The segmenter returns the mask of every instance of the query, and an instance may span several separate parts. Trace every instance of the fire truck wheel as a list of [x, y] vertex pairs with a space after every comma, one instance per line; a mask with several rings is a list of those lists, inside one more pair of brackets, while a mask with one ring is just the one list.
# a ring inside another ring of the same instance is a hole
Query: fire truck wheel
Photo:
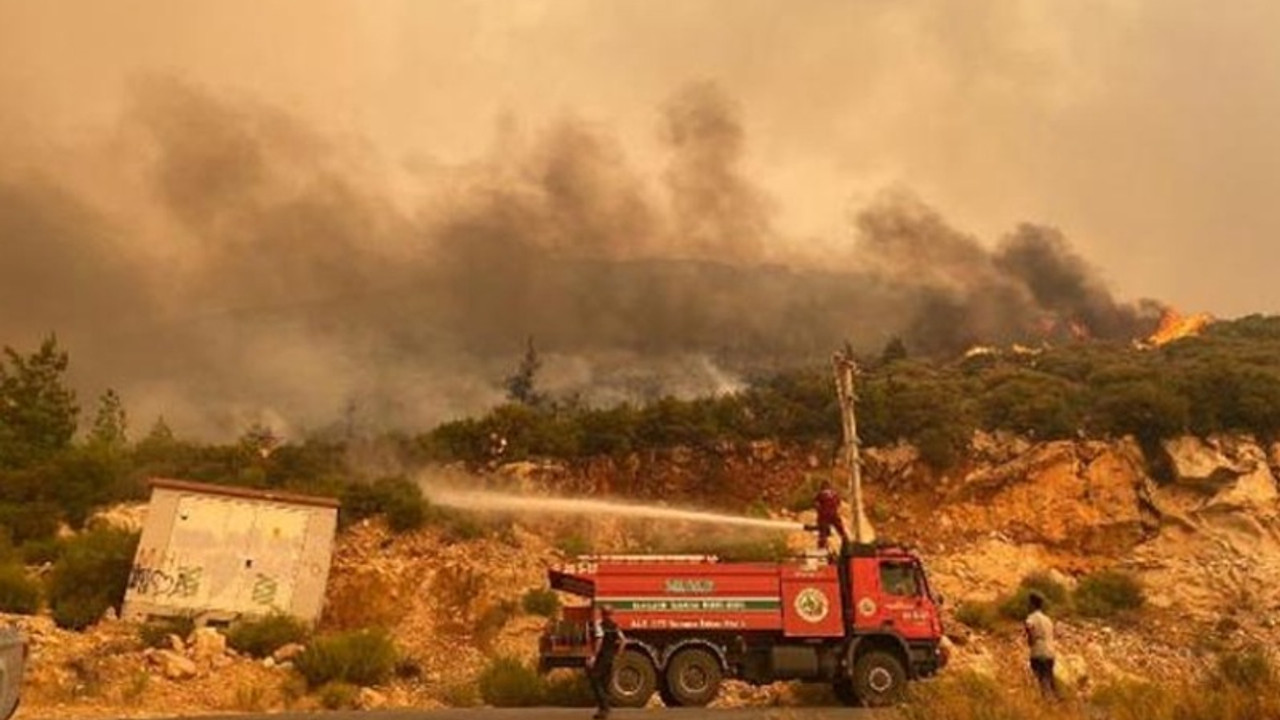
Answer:
[[611, 704], [621, 707], [644, 707], [654, 692], [657, 684], [657, 672], [649, 658], [641, 652], [634, 650], [625, 650], [614, 660], [612, 678], [609, 688]]
[[902, 699], [906, 684], [906, 673], [900, 660], [894, 655], [888, 652], [874, 650], [864, 653], [855, 663], [853, 675], [853, 689], [858, 699], [865, 705], [873, 707], [881, 707], [893, 704]]
[[666, 671], [666, 689], [676, 704], [683, 706], [704, 706], [714, 699], [718, 692], [722, 676], [721, 666], [718, 660], [712, 653], [700, 648], [688, 648], [679, 652], [669, 661]]

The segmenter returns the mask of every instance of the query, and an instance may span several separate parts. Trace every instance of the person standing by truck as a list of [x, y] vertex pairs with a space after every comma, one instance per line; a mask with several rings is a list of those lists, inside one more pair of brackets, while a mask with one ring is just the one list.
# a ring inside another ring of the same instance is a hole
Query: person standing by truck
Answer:
[[1060, 698], [1054, 674], [1055, 662], [1054, 637], [1054, 624], [1043, 610], [1044, 600], [1039, 593], [1031, 593], [1028, 599], [1031, 612], [1026, 619], [1024, 627], [1030, 655], [1030, 667], [1037, 681], [1042, 697], [1056, 699]]
[[625, 643], [625, 637], [615, 621], [612, 608], [604, 605], [600, 611], [600, 618], [592, 625], [592, 654], [587, 658], [586, 668], [592, 691], [597, 703], [597, 711], [593, 717], [597, 720], [603, 720], [608, 717], [610, 711], [609, 696], [609, 685], [612, 679], [613, 663]]
[[814, 503], [817, 514], [818, 536], [818, 545], [820, 550], [826, 550], [828, 546], [828, 540], [833, 529], [845, 544], [849, 540], [840, 515], [840, 507], [841, 499], [829, 480], [823, 480], [819, 491], [815, 497]]

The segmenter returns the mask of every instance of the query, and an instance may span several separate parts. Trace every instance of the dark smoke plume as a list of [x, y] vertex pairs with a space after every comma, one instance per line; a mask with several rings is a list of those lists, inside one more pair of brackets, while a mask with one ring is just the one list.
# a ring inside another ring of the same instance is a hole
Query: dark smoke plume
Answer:
[[350, 407], [368, 425], [418, 428], [501, 401], [501, 384], [532, 335], [544, 354], [543, 390], [580, 393], [592, 403], [665, 393], [688, 394], [729, 390], [741, 372], [819, 362], [845, 338], [870, 351], [897, 334], [916, 352], [955, 353], [974, 343], [1036, 341], [1055, 328], [1080, 327], [1097, 337], [1126, 338], [1143, 333], [1149, 316], [1116, 300], [1056, 230], [1024, 224], [991, 251], [908, 194], [888, 194], [859, 215], [852, 257], [817, 268], [790, 260], [773, 224], [771, 202], [740, 170], [746, 141], [737, 106], [712, 84], [681, 89], [662, 109], [660, 132], [670, 151], [660, 189], [628, 165], [623, 151], [608, 135], [578, 120], [564, 120], [525, 145], [504, 143], [470, 166], [439, 171], [408, 195], [353, 149], [316, 135], [284, 112], [165, 79], [142, 83], [126, 124], [147, 193], [139, 207], [101, 206], [89, 189], [0, 168], [0, 340], [18, 346], [55, 330], [71, 350], [79, 382], [91, 392], [114, 385], [144, 420], [163, 413], [180, 431], [226, 436], [258, 420], [288, 432], [321, 427]]
[[1160, 305], [1149, 301], [1136, 304], [1119, 303], [1084, 260], [1071, 249], [1060, 230], [1025, 223], [1001, 240], [994, 252], [987, 250], [974, 238], [949, 227], [939, 214], [908, 194], [889, 193], [858, 216], [860, 250], [868, 257], [875, 276], [895, 287], [911, 309], [904, 336], [912, 346], [934, 353], [953, 353], [975, 344], [1094, 338], [1123, 340], [1147, 335], [1159, 319]]

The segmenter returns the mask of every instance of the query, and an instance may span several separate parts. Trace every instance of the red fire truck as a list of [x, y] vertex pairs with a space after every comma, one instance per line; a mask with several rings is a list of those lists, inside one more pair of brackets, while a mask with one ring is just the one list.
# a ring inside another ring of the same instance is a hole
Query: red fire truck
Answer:
[[701, 706], [715, 698], [723, 678], [736, 678], [760, 685], [787, 679], [831, 683], [840, 700], [849, 704], [886, 705], [899, 700], [908, 680], [930, 676], [945, 664], [938, 599], [932, 594], [920, 559], [904, 547], [879, 544], [849, 545], [836, 558], [819, 551], [784, 562], [719, 562], [714, 556], [588, 556], [549, 570], [550, 587], [590, 600], [588, 605], [566, 608], [562, 618], [549, 624], [540, 641], [541, 668], [582, 667], [589, 652], [589, 629], [594, 607], [611, 606], [628, 643], [615, 662], [609, 690], [617, 706], [643, 707], [656, 690], [667, 706]]

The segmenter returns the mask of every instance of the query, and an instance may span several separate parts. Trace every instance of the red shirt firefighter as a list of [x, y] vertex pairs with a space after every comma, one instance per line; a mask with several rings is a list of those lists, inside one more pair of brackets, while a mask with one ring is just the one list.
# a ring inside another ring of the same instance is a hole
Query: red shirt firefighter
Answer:
[[824, 480], [814, 500], [815, 508], [817, 513], [818, 541], [819, 548], [825, 550], [828, 546], [828, 540], [833, 529], [841, 539], [842, 543], [848, 543], [848, 537], [840, 515], [840, 496], [831, 485], [830, 481]]

